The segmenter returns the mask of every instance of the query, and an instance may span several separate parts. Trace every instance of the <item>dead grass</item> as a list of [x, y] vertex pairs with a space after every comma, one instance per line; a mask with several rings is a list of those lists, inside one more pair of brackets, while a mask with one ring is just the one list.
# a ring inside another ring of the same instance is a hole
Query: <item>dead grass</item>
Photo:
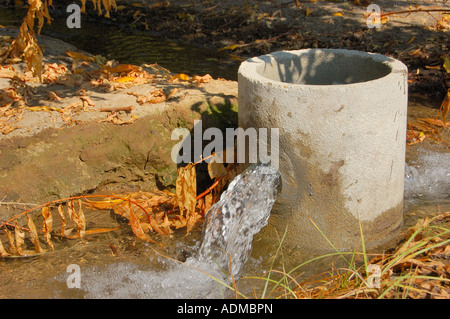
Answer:
[[[398, 246], [382, 254], [369, 254], [365, 253], [364, 239], [362, 235], [362, 252], [342, 252], [338, 251], [311, 259], [301, 264], [289, 271], [272, 269], [262, 276], [258, 277], [246, 277], [264, 286], [260, 295], [252, 296], [257, 298], [336, 299], [450, 299], [450, 212], [438, 214], [434, 217], [419, 220], [416, 225], [408, 230]], [[302, 267], [319, 259], [339, 256], [344, 262], [344, 266], [337, 267], [333, 262], [329, 271], [314, 276], [305, 280], [300, 281], [300, 276], [293, 275], [301, 272]]]

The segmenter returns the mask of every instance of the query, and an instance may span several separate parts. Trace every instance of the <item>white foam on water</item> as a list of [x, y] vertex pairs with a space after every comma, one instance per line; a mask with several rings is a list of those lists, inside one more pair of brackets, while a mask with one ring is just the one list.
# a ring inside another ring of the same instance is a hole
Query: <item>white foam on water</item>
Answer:
[[405, 198], [413, 200], [418, 199], [433, 200], [435, 199], [446, 200], [450, 199], [450, 153], [441, 153], [437, 152], [423, 151], [419, 155], [417, 160], [406, 164], [405, 169]]
[[[149, 269], [143, 269], [137, 265], [132, 263], [124, 263], [112, 264], [104, 268], [100, 268], [96, 267], [82, 271], [81, 289], [86, 292], [85, 297], [91, 299], [101, 298], [104, 299], [157, 299], [176, 299], [180, 298], [184, 299], [197, 298], [221, 298], [225, 297], [227, 288], [214, 279], [221, 280], [226, 280], [222, 274], [216, 272], [207, 265], [194, 265], [203, 271], [195, 269], [185, 265], [172, 262], [167, 269], [158, 271]], [[201, 271], [209, 272], [209, 276]]]
[[249, 258], [252, 246], [253, 237], [260, 229], [266, 225], [273, 205], [280, 190], [281, 176], [271, 165], [258, 164], [250, 167], [232, 181], [217, 203], [210, 210], [205, 218], [202, 242], [196, 254], [188, 258], [184, 264], [162, 257], [158, 257], [158, 261], [164, 270], [143, 269], [133, 263], [119, 263], [100, 268], [96, 267], [82, 269], [81, 289], [85, 291], [85, 298], [112, 298], [116, 299], [129, 298], [224, 298], [231, 292], [226, 286], [231, 286], [231, 278], [238, 278], [244, 265]]
[[[200, 247], [195, 247], [196, 254], [188, 258], [183, 264], [163, 257], [158, 257], [158, 270], [129, 263], [118, 263], [103, 267], [82, 267], [81, 289], [85, 292], [85, 298], [162, 298], [166, 299], [177, 298], [224, 298], [233, 296], [231, 291], [225, 286], [231, 286], [230, 259], [232, 264], [231, 272], [236, 280], [249, 257], [252, 247], [253, 236], [266, 224], [280, 188], [280, 177], [278, 173], [274, 174], [273, 167], [265, 165], [254, 165], [235, 178], [228, 188], [222, 195], [220, 201], [215, 204], [207, 214], [203, 228], [203, 235]], [[406, 201], [437, 199], [446, 201], [450, 199], [450, 153], [427, 152], [422, 151], [416, 160], [405, 164], [405, 197]]]

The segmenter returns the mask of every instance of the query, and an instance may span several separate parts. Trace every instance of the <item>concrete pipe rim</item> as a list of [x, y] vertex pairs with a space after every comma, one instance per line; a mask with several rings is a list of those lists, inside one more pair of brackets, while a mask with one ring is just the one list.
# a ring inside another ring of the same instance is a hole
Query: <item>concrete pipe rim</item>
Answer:
[[[386, 81], [391, 77], [397, 76], [401, 74], [407, 79], [408, 70], [405, 64], [394, 58], [382, 54], [355, 50], [341, 49], [319, 49], [284, 50], [271, 53], [250, 58], [241, 63], [237, 75], [253, 82], [259, 82], [269, 86], [294, 89], [299, 88], [318, 89], [323, 90], [324, 88], [329, 89], [348, 87], [356, 88], [358, 87], [373, 86], [380, 82]], [[265, 74], [266, 70], [261, 70], [271, 61], [276, 62], [285, 55], [310, 57], [311, 55], [316, 53], [330, 56], [339, 57], [346, 55], [352, 63], [350, 66], [357, 70], [358, 62], [370, 62], [372, 68], [379, 66], [382, 70], [374, 71], [379, 73], [378, 75], [370, 76], [365, 80], [346, 83], [328, 83], [323, 84], [307, 83], [294, 83], [274, 78]]]

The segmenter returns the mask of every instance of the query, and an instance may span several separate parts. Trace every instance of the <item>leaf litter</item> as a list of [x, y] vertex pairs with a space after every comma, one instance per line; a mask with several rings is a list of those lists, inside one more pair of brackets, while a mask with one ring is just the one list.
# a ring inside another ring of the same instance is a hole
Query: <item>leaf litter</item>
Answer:
[[[25, 111], [59, 112], [65, 127], [78, 124], [82, 121], [75, 119], [75, 115], [94, 110], [95, 103], [89, 96], [86, 89], [108, 92], [118, 91], [145, 84], [153, 84], [157, 85], [163, 81], [170, 83], [178, 83], [200, 86], [212, 80], [209, 74], [202, 76], [196, 75], [192, 77], [182, 74], [173, 75], [169, 72], [156, 64], [142, 65], [156, 72], [152, 75], [142, 67], [130, 64], [120, 64], [116, 61], [112, 60], [107, 61], [104, 57], [79, 52], [67, 51], [66, 54], [73, 63], [44, 63], [42, 53], [35, 36], [35, 20], [37, 20], [37, 33], [39, 34], [45, 19], [51, 24], [51, 19], [48, 13], [47, 6], [52, 4], [38, 0], [32, 0], [19, 32], [17, 38], [11, 41], [7, 49], [0, 52], [0, 77], [10, 79], [11, 86], [0, 91], [0, 133], [6, 135], [22, 127], [18, 124], [22, 119]], [[30, 104], [35, 96], [32, 87], [35, 83], [40, 83], [40, 91], [47, 91], [48, 102], [65, 102], [53, 87], [60, 85], [70, 89], [79, 89], [75, 94], [79, 96], [80, 100], [66, 105], [51, 106], [46, 104], [34, 105]], [[127, 93], [136, 96], [136, 100], [140, 105], [161, 103], [174, 98], [181, 98], [177, 96], [178, 87], [168, 91], [157, 88], [147, 96], [131, 92]], [[101, 122], [107, 122], [117, 125], [131, 124], [138, 118], [133, 115], [126, 117], [112, 110]], [[109, 14], [110, 9], [115, 7], [115, 0], [99, 1], [94, 0], [94, 10], [102, 11], [102, 4], [106, 11], [105, 16]], [[13, 66], [22, 61], [26, 63], [28, 70], [24, 73]]]
[[408, 121], [407, 138], [407, 146], [413, 145], [419, 143], [423, 141], [427, 138], [444, 143], [445, 145], [449, 145], [449, 141], [445, 140], [441, 136], [442, 131], [447, 129], [450, 127], [450, 123], [447, 119], [447, 115], [449, 111], [450, 105], [450, 88], [446, 94], [442, 103], [437, 113], [435, 118], [416, 118], [413, 122]]
[[[301, 278], [302, 273], [295, 275], [294, 271], [288, 271], [284, 269], [280, 271], [273, 269], [262, 276], [248, 278], [256, 281], [256, 285], [272, 283], [272, 287], [268, 286], [266, 298], [323, 299], [450, 299], [450, 212], [441, 213], [439, 208], [435, 216], [419, 219], [415, 225], [404, 231], [397, 246], [382, 253], [359, 253], [355, 251], [346, 253], [340, 252], [341, 256], [347, 255], [352, 258], [343, 266], [338, 266], [332, 261], [330, 270], [305, 279]], [[377, 282], [372, 281], [374, 274], [379, 278]], [[301, 270], [301, 265], [295, 268], [297, 272]], [[379, 269], [376, 273], [370, 269]], [[367, 263], [360, 260], [367, 260]]]
[[[157, 240], [158, 236], [165, 236], [172, 238], [173, 232], [185, 229], [186, 236], [200, 225], [206, 213], [216, 200], [225, 185], [224, 180], [230, 181], [236, 174], [234, 165], [227, 165], [211, 162], [210, 173], [215, 182], [204, 193], [197, 195], [196, 166], [199, 162], [178, 169], [178, 174], [175, 193], [159, 190], [109, 195], [83, 195], [52, 201], [29, 209], [4, 222], [0, 222], [0, 229], [6, 237], [0, 235], [0, 257], [11, 258], [41, 254], [47, 251], [41, 247], [41, 241], [45, 243], [52, 251], [56, 249], [54, 245], [55, 238], [62, 240], [70, 240], [77, 239], [86, 245], [86, 236], [106, 233], [116, 231], [122, 226], [110, 227], [88, 228], [88, 219], [85, 214], [85, 210], [96, 211], [108, 211], [126, 219], [133, 233], [139, 239], [160, 246], [164, 245]], [[61, 225], [59, 230], [53, 229], [54, 218], [58, 219]], [[40, 210], [41, 214], [33, 217], [32, 213]], [[19, 223], [25, 224], [25, 216], [27, 227], [18, 227]], [[220, 171], [220, 177], [215, 177], [214, 171]], [[25, 250], [21, 248], [28, 243], [32, 244]], [[36, 223], [40, 224], [41, 232], [37, 231]], [[102, 198], [102, 200], [96, 200], [92, 198]], [[72, 234], [75, 229], [77, 234]], [[219, 164], [224, 167], [218, 168]]]

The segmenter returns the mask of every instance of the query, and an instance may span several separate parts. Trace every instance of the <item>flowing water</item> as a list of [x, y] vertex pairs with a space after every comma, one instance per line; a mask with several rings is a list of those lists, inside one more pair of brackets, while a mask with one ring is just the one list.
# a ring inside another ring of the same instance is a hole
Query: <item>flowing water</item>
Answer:
[[205, 219], [200, 247], [194, 250], [193, 256], [188, 257], [184, 263], [179, 263], [173, 260], [162, 257], [157, 260], [165, 270], [140, 269], [136, 266], [128, 263], [114, 264], [102, 270], [90, 269], [83, 275], [82, 284], [86, 289], [86, 298], [128, 298], [132, 296], [139, 298], [216, 298], [229, 296], [230, 291], [226, 287], [232, 285], [231, 278], [238, 278], [251, 253], [253, 237], [260, 229], [266, 225], [273, 205], [280, 189], [281, 175], [269, 165], [253, 165], [236, 178], [232, 182], [216, 204], [209, 211]]
[[[0, 297], [11, 298], [162, 298], [234, 298], [232, 278], [237, 281], [239, 292], [251, 297], [254, 282], [247, 284], [245, 276], [261, 276], [269, 269], [274, 257], [274, 250], [255, 243], [254, 237], [266, 224], [280, 188], [280, 175], [274, 172], [272, 166], [254, 165], [237, 177], [207, 214], [202, 231], [193, 232], [187, 237], [182, 233], [178, 233], [172, 238], [161, 239], [167, 247], [163, 251], [154, 245], [137, 240], [126, 225], [118, 231], [90, 237], [86, 245], [75, 241], [71, 243], [60, 243], [54, 238], [56, 250], [36, 257], [1, 260], [0, 265]], [[414, 159], [405, 165], [405, 226], [412, 226], [418, 218], [432, 214], [434, 205], [441, 205], [443, 211], [450, 211], [450, 153], [416, 148]], [[73, 274], [68, 269], [69, 264], [79, 266], [80, 286], [70, 289], [69, 280]], [[315, 264], [302, 270], [307, 278], [316, 273], [318, 269], [329, 269], [330, 260], [323, 260], [321, 264]], [[110, 216], [100, 215], [96, 218], [86, 215], [93, 227], [117, 225], [117, 220], [113, 220], [111, 225], [102, 224]], [[111, 245], [121, 252], [117, 256], [111, 253]], [[309, 259], [307, 252], [301, 252]], [[293, 256], [285, 256], [286, 261]]]
[[[9, 265], [9, 276], [0, 276], [0, 291], [7, 297], [13, 298], [26, 297], [65, 298], [218, 298], [230, 296], [231, 277], [237, 280], [250, 256], [253, 238], [267, 223], [272, 207], [276, 200], [281, 184], [281, 176], [271, 165], [252, 165], [232, 181], [217, 203], [212, 207], [205, 218], [203, 230], [200, 238], [191, 242], [190, 246], [180, 240], [174, 249], [188, 251], [189, 255], [183, 263], [154, 251], [150, 245], [138, 248], [144, 255], [124, 262], [114, 262], [107, 265], [92, 266], [92, 260], [85, 267], [86, 259], [93, 259], [84, 253], [80, 255], [76, 248], [71, 247], [72, 260], [68, 261], [65, 254], [50, 256], [57, 259], [46, 272], [41, 266], [50, 260], [35, 258], [16, 260], [10, 260], [0, 264], [0, 269]], [[80, 285], [71, 288], [69, 283], [72, 273], [59, 269], [64, 263], [77, 266], [80, 271]], [[88, 244], [84, 249], [92, 254], [104, 254], [98, 246]], [[41, 274], [57, 270], [58, 274], [46, 279], [41, 278]], [[32, 272], [22, 277], [22, 272]], [[33, 273], [39, 275], [30, 280]], [[108, 257], [111, 262], [115, 259]], [[14, 287], [20, 288], [15, 292]]]

